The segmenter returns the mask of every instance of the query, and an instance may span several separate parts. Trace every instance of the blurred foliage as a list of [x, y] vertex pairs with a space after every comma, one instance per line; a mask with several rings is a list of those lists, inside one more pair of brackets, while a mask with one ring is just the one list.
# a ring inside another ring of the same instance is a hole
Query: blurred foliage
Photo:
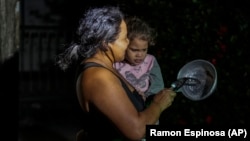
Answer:
[[249, 10], [250, 2], [245, 0], [239, 1], [226, 1], [212, 0], [208, 1], [196, 0], [181, 0], [137, 0], [128, 2], [124, 8], [125, 13], [132, 15], [136, 15], [144, 19], [153, 27], [158, 31], [157, 45], [150, 48], [149, 52], [155, 55], [158, 60], [162, 70], [166, 87], [169, 87], [171, 83], [176, 79], [178, 71], [184, 64], [195, 59], [202, 59], [207, 60], [214, 64], [217, 70], [218, 76], [218, 83], [217, 88], [214, 94], [205, 100], [199, 101], [191, 101], [180, 94], [177, 97], [172, 107], [162, 115], [162, 124], [214, 124], [218, 125], [249, 124], [248, 119], [249, 112], [248, 108], [249, 106], [248, 101], [250, 97], [249, 76], [250, 65], [247, 61], [250, 55], [248, 51], [249, 41], [249, 25], [250, 19], [248, 14]]

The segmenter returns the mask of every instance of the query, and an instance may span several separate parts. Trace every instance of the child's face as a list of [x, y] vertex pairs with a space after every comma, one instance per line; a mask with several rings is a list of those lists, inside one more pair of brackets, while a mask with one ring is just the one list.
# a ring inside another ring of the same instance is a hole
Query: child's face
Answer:
[[132, 65], [138, 65], [142, 63], [145, 58], [147, 54], [148, 48], [148, 41], [142, 40], [138, 38], [133, 38], [135, 39], [131, 40], [126, 51], [126, 60]]

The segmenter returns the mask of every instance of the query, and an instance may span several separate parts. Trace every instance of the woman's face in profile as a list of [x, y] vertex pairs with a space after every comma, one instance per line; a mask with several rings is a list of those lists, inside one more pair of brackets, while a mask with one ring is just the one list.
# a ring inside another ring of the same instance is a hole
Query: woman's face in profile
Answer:
[[125, 53], [128, 45], [129, 43], [129, 41], [127, 37], [127, 28], [126, 24], [124, 20], [122, 20], [120, 27], [120, 34], [119, 32], [118, 37], [113, 43], [109, 43], [109, 45], [112, 49], [113, 53], [114, 51], [115, 60], [116, 62], [123, 61], [125, 57]]

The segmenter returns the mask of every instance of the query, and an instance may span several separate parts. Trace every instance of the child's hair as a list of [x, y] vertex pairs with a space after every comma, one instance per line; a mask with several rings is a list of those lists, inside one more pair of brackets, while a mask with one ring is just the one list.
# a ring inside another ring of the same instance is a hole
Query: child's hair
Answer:
[[127, 26], [128, 35], [127, 35], [129, 40], [133, 40], [134, 38], [138, 38], [143, 40], [148, 41], [150, 47], [151, 46], [155, 45], [155, 39], [157, 35], [157, 34], [154, 29], [150, 27], [147, 23], [135, 16], [131, 17], [126, 17], [125, 19]]

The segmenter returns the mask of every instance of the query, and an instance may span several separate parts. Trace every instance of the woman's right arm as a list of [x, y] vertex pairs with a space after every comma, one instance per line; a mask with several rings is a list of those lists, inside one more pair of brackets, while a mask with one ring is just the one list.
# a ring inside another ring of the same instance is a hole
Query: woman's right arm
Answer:
[[[132, 140], [136, 140], [140, 139], [145, 136], [146, 129], [146, 125], [153, 124], [159, 119], [160, 115], [164, 110], [170, 106], [174, 98], [175, 94], [172, 90], [165, 89], [159, 92], [155, 97], [152, 103], [148, 108], [141, 112], [138, 112], [128, 97], [122, 86], [120, 81], [114, 74], [107, 70], [103, 69], [99, 69], [95, 68], [96, 69], [87, 69], [93, 71], [88, 74], [86, 70], [85, 78], [83, 79], [82, 86], [85, 94], [88, 93], [88, 102], [92, 103], [105, 115], [110, 119], [125, 136]], [[94, 73], [96, 75], [90, 75]]]

